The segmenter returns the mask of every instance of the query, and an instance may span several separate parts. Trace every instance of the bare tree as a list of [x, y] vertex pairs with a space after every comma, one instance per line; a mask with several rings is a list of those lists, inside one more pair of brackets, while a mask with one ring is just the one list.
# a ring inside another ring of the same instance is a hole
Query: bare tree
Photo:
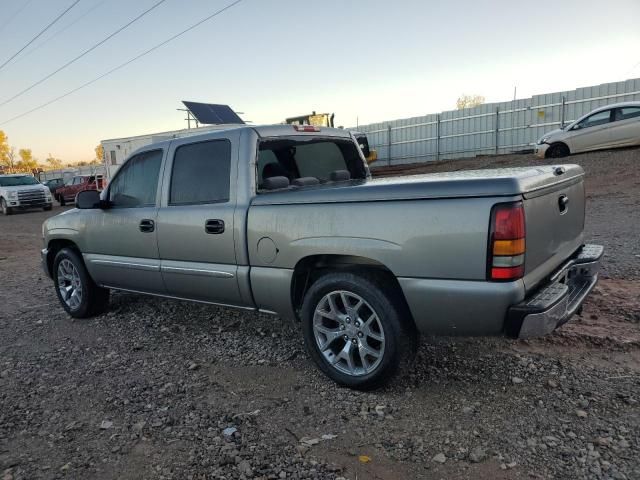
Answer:
[[475, 107], [481, 105], [485, 103], [485, 97], [480, 95], [470, 95], [464, 94], [458, 98], [456, 104], [459, 110], [466, 108], [470, 108]]
[[15, 173], [15, 168], [16, 158], [15, 147], [10, 147], [10, 148], [7, 154], [7, 162], [8, 168], [10, 173]]

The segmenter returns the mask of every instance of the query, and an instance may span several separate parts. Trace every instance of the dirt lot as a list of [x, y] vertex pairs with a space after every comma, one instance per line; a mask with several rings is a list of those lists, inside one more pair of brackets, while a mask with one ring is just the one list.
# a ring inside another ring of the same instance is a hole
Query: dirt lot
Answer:
[[[603, 279], [580, 317], [546, 338], [529, 342], [500, 339], [425, 339], [412, 369], [384, 390], [366, 394], [339, 388], [315, 370], [304, 350], [298, 327], [270, 317], [252, 315], [225, 309], [125, 294], [113, 294], [110, 313], [87, 321], [72, 321], [59, 307], [50, 281], [41, 273], [38, 255], [41, 223], [51, 212], [30, 212], [0, 219], [0, 479], [74, 478], [225, 479], [345, 478], [350, 479], [502, 479], [555, 478], [640, 479], [640, 149], [571, 156], [587, 170], [588, 207], [587, 240], [607, 245]], [[541, 163], [531, 156], [503, 156], [444, 162], [414, 169], [409, 173]]]

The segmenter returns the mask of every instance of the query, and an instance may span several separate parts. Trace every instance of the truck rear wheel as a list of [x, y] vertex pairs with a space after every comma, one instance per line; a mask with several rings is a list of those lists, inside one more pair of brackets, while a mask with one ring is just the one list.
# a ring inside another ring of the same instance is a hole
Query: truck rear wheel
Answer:
[[379, 281], [372, 276], [347, 272], [333, 272], [320, 277], [309, 289], [304, 298], [302, 309], [302, 327], [307, 350], [321, 371], [339, 384], [352, 388], [366, 390], [384, 385], [395, 375], [399, 367], [412, 359], [416, 351], [417, 337], [408, 325], [402, 303], [388, 288], [382, 288]]
[[91, 279], [79, 254], [71, 248], [64, 248], [55, 256], [53, 268], [53, 277], [57, 295], [62, 306], [69, 315], [76, 318], [87, 318], [101, 313], [107, 308], [109, 297], [109, 290], [100, 287]]

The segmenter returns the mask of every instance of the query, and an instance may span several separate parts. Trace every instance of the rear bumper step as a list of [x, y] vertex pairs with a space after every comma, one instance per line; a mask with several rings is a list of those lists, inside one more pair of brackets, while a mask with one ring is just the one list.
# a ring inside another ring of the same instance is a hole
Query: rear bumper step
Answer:
[[508, 336], [516, 338], [530, 338], [544, 335], [551, 332], [568, 321], [579, 309], [587, 296], [594, 288], [598, 280], [598, 271], [604, 248], [599, 245], [584, 245], [578, 252], [555, 272], [546, 284], [534, 294], [518, 304], [511, 307], [508, 312], [505, 327], [505, 332]]

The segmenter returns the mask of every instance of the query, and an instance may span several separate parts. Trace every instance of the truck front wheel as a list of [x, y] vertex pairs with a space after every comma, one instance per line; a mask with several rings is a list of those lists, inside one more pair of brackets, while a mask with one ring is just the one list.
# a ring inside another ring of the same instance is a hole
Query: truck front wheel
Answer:
[[10, 215], [13, 213], [12, 208], [8, 207], [8, 206], [5, 199], [4, 198], [0, 198], [0, 209], [4, 215]]
[[412, 359], [416, 349], [417, 337], [408, 325], [403, 304], [389, 287], [383, 288], [380, 281], [374, 276], [344, 272], [333, 272], [320, 277], [309, 289], [304, 298], [302, 309], [302, 327], [307, 350], [321, 371], [339, 384], [352, 388], [365, 390], [382, 386], [394, 376], [400, 366]]
[[109, 297], [109, 290], [102, 288], [95, 284], [88, 273], [80, 255], [74, 249], [65, 248], [59, 251], [54, 260], [53, 277], [57, 295], [62, 306], [69, 315], [76, 318], [87, 318], [101, 313], [107, 308]]

